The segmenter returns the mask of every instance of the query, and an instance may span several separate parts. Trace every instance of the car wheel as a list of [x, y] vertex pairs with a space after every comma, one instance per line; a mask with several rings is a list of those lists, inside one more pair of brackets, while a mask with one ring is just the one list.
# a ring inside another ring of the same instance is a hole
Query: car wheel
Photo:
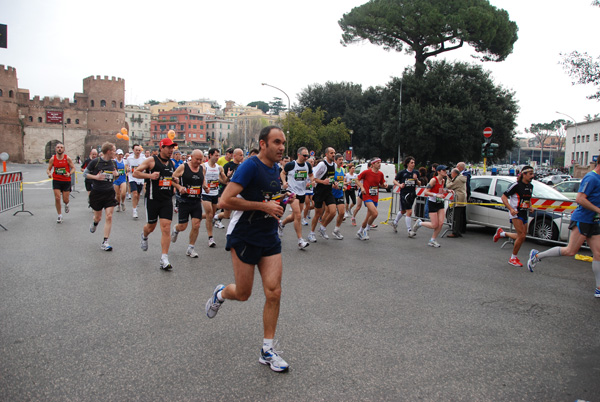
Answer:
[[531, 235], [542, 242], [545, 240], [558, 240], [558, 229], [550, 217], [544, 216], [538, 216], [532, 223], [530, 231], [530, 235]]

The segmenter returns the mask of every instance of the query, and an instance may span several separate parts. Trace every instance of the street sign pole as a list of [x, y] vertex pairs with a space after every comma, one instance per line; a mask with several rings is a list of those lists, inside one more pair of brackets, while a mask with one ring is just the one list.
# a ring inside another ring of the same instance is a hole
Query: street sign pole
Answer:
[[[485, 138], [485, 141], [489, 143], [491, 141], [491, 137], [493, 132], [493, 129], [490, 127], [485, 127], [483, 131], [483, 134]], [[484, 175], [486, 174], [487, 166], [487, 159], [485, 155], [483, 163], [484, 163], [483, 169]]]

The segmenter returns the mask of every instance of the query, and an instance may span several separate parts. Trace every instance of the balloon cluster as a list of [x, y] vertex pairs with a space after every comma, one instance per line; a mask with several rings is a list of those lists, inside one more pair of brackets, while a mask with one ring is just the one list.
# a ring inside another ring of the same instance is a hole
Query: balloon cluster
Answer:
[[122, 128], [120, 133], [117, 133], [116, 136], [118, 139], [122, 139], [127, 141], [129, 140], [128, 131], [126, 128]]

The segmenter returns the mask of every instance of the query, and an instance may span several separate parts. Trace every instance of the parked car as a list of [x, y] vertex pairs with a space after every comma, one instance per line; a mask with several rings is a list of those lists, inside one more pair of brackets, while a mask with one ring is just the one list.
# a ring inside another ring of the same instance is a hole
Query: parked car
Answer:
[[557, 175], [552, 175], [545, 177], [541, 180], [541, 182], [550, 186], [560, 183], [570, 177], [569, 175], [561, 175], [555, 174]]
[[[391, 192], [393, 188], [393, 181], [396, 175], [396, 169], [395, 164], [382, 162], [381, 165], [380, 170], [384, 175], [387, 188], [387, 192]], [[359, 174], [362, 170], [367, 169], [367, 163], [363, 163], [358, 165], [356, 169], [356, 174]]]
[[[536, 209], [530, 214], [529, 227], [529, 235], [542, 239], [553, 240], [559, 240], [559, 231], [561, 241], [566, 241], [568, 237], [568, 226], [570, 222], [570, 213], [553, 212], [552, 210], [545, 210]], [[471, 181], [471, 196], [468, 203], [502, 204], [501, 196], [517, 178], [510, 176], [472, 176]], [[467, 205], [466, 210], [467, 223], [476, 224], [492, 227], [501, 227], [507, 230], [511, 228], [507, 208], [503, 206], [493, 205]], [[571, 201], [555, 189], [536, 180], [533, 180], [533, 198], [551, 199], [563, 201]]]
[[572, 200], [575, 200], [579, 188], [582, 180], [580, 179], [573, 179], [565, 181], [560, 183], [553, 186], [553, 188], [560, 192], [564, 196]]

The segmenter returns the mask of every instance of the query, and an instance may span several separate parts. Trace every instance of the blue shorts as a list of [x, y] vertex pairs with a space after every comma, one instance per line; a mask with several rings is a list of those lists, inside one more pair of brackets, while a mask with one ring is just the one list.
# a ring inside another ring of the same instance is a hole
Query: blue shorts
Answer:
[[137, 191], [135, 192], [141, 193], [143, 190], [144, 185], [143, 183], [139, 184], [138, 183], [134, 181], [130, 181], [130, 191], [132, 192]]
[[522, 217], [519, 216], [510, 220], [511, 222], [511, 223], [515, 220], [521, 220], [524, 224], [525, 225], [529, 224], [528, 223], [528, 219], [526, 219]]
[[259, 247], [246, 243], [243, 239], [229, 235], [227, 235], [227, 241], [225, 249], [229, 251], [233, 248], [241, 261], [247, 264], [256, 265], [260, 262], [261, 258], [277, 254], [281, 254], [281, 241], [267, 247]]
[[117, 180], [116, 179], [113, 183], [113, 185], [118, 186], [126, 182], [126, 176], [122, 175], [120, 175]]
[[375, 200], [367, 199], [369, 200], [365, 200], [363, 201], [365, 205], [370, 202], [374, 204], [376, 208], [377, 206], [378, 208], [378, 202], [374, 201]]

